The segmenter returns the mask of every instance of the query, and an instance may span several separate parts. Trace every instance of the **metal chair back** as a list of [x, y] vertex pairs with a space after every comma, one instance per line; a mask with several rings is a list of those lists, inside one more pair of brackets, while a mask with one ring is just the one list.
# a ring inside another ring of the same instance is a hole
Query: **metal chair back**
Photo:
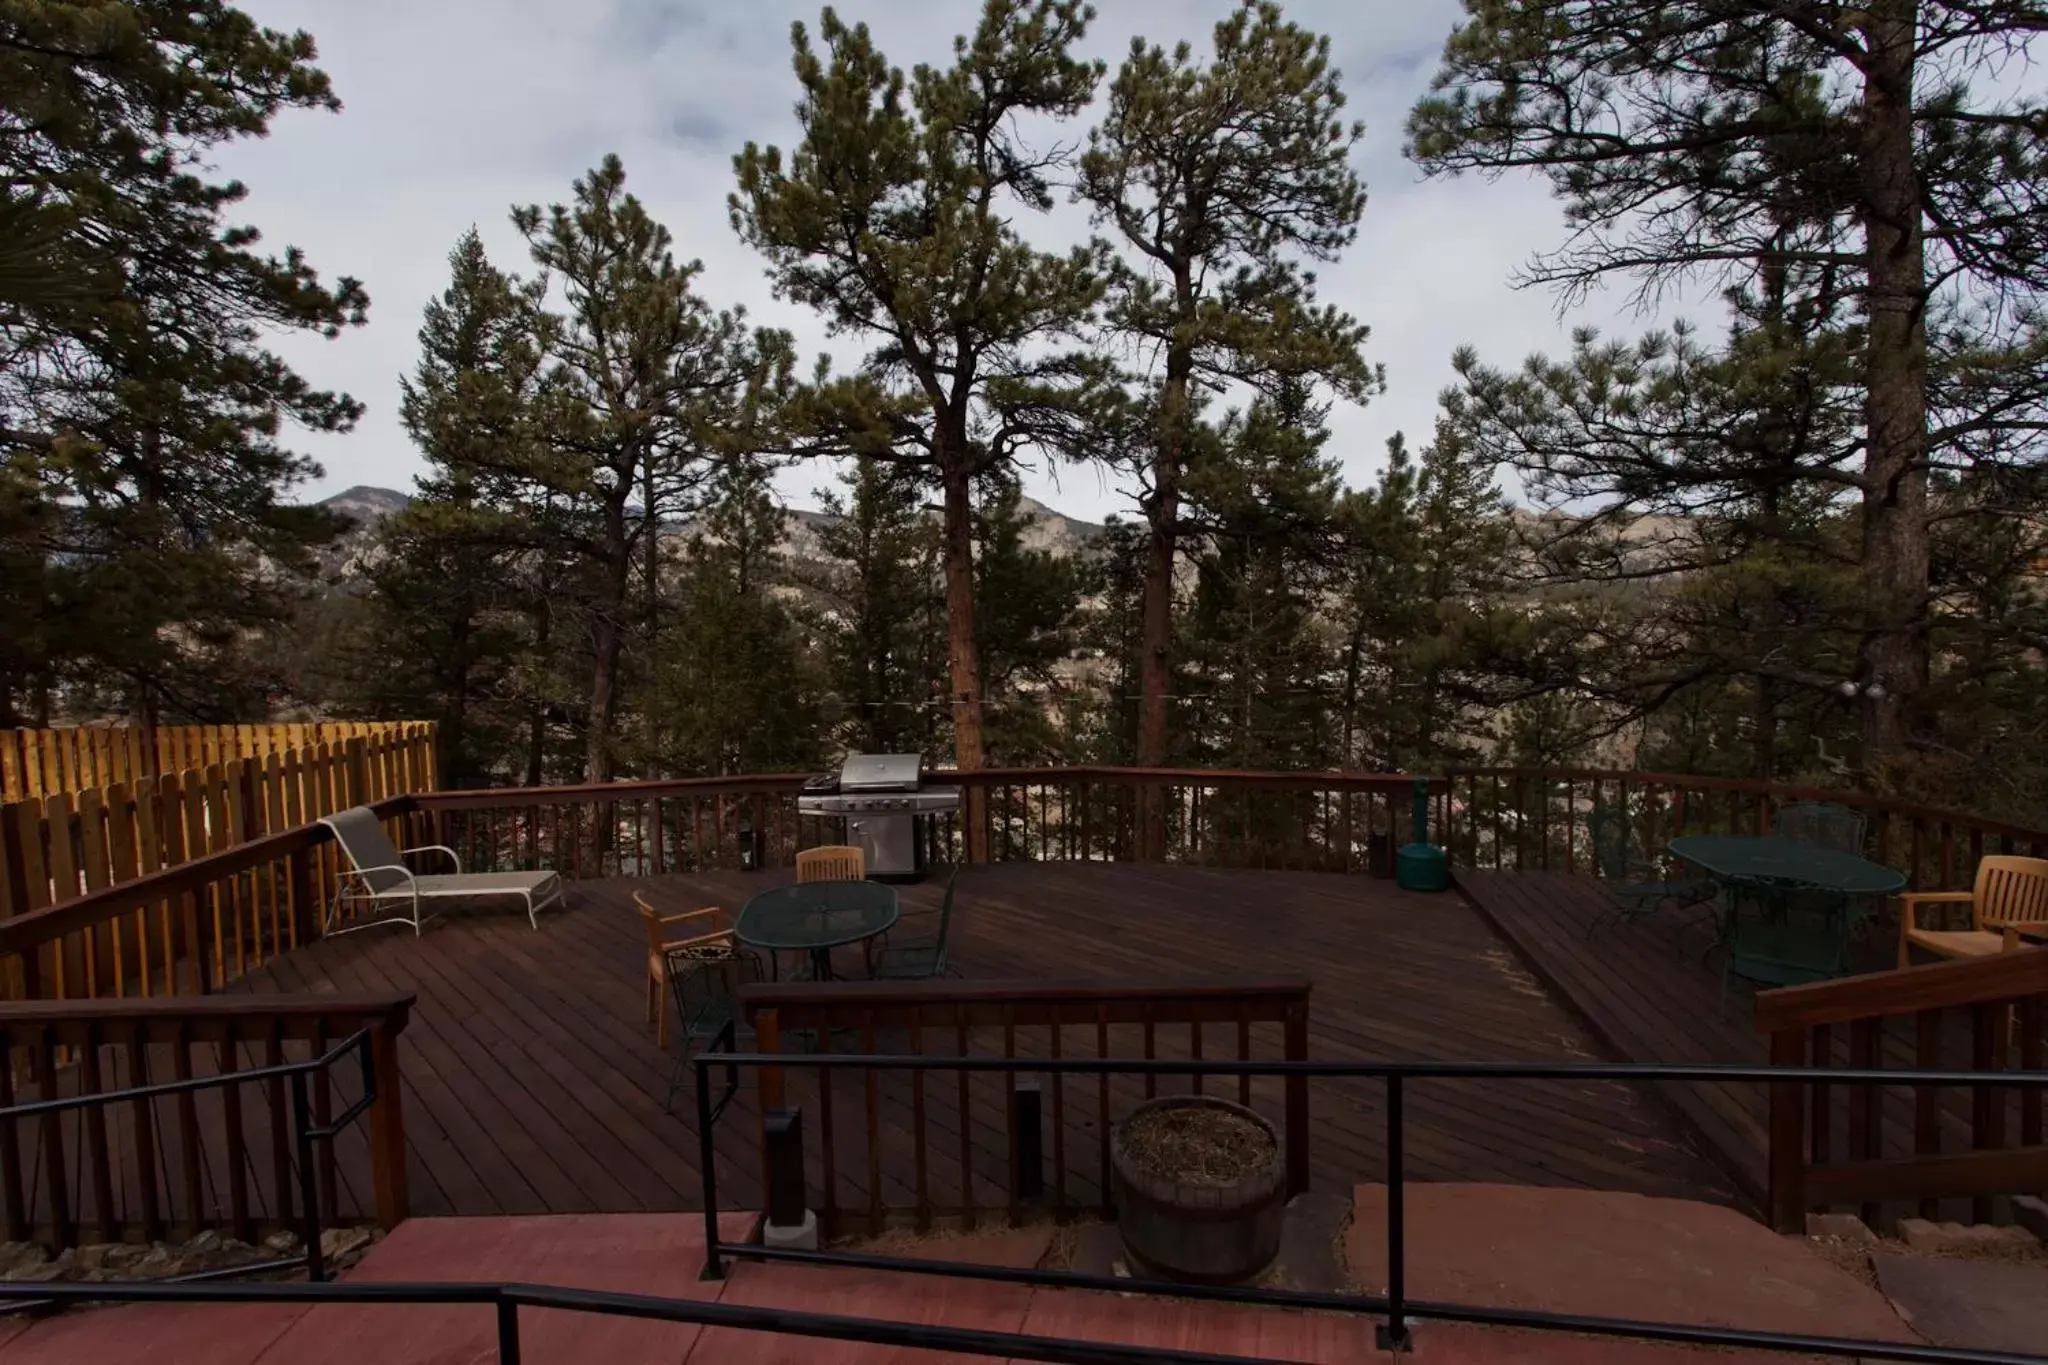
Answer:
[[1820, 802], [1800, 802], [1783, 807], [1775, 813], [1772, 826], [1774, 835], [1821, 848], [1861, 855], [1866, 845], [1866, 816], [1861, 812], [1840, 804]]

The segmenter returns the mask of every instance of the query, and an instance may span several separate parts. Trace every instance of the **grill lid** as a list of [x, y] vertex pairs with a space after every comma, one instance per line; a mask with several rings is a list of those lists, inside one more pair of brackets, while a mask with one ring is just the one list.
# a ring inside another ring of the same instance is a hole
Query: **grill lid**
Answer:
[[917, 789], [921, 781], [922, 755], [917, 753], [901, 754], [850, 754], [844, 761], [840, 774], [839, 787], [842, 792], [871, 791], [908, 791]]

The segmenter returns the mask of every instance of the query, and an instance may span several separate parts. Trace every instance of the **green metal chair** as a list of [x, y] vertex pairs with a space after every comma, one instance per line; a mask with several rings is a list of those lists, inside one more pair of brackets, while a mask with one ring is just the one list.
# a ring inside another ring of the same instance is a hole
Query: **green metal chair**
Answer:
[[1614, 807], [1596, 807], [1589, 816], [1596, 866], [1610, 898], [1609, 908], [1595, 916], [1585, 931], [1588, 938], [1610, 924], [1632, 924], [1668, 907], [1681, 908], [1712, 900], [1718, 889], [1710, 880], [1666, 880], [1662, 865], [1638, 852], [1626, 810]]
[[1775, 836], [1819, 847], [1862, 856], [1866, 845], [1867, 831], [1865, 814], [1840, 804], [1820, 802], [1797, 802], [1779, 809], [1774, 816], [1772, 829]]
[[878, 980], [918, 980], [934, 978], [948, 973], [948, 935], [960, 868], [956, 865], [948, 881], [940, 909], [933, 915], [927, 914], [917, 917], [922, 922], [936, 921], [932, 928], [909, 943], [890, 942], [904, 926], [903, 921], [887, 935], [875, 961], [871, 977]]
[[763, 980], [761, 961], [753, 951], [729, 946], [704, 945], [675, 948], [667, 954], [669, 986], [681, 1027], [675, 1034], [663, 1111], [670, 1113], [696, 1053], [730, 1026], [736, 1038], [746, 1030], [738, 1009], [737, 990], [741, 984]]

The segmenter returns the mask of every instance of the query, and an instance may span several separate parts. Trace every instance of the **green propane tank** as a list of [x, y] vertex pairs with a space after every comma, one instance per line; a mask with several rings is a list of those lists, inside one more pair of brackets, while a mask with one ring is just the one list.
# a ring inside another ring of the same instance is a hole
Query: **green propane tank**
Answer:
[[1428, 779], [1419, 776], [1413, 783], [1413, 840], [1396, 851], [1396, 881], [1399, 888], [1416, 891], [1443, 891], [1449, 884], [1447, 860], [1444, 850], [1427, 843]]

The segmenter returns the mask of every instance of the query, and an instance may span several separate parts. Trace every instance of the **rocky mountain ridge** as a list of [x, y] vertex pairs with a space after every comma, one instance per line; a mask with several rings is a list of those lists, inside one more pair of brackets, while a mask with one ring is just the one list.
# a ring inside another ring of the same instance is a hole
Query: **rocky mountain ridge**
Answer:
[[[1026, 524], [1021, 538], [1026, 548], [1064, 556], [1084, 552], [1098, 542], [1105, 529], [1103, 525], [1070, 517], [1026, 495], [1019, 503]], [[317, 506], [349, 518], [355, 525], [342, 552], [343, 561], [355, 561], [378, 521], [409, 506], [410, 495], [380, 486], [356, 485], [320, 501]], [[823, 558], [818, 539], [819, 529], [831, 524], [832, 517], [819, 511], [786, 507], [788, 539], [785, 552], [799, 559]], [[693, 527], [686, 522], [663, 528], [664, 536], [686, 536]]]

